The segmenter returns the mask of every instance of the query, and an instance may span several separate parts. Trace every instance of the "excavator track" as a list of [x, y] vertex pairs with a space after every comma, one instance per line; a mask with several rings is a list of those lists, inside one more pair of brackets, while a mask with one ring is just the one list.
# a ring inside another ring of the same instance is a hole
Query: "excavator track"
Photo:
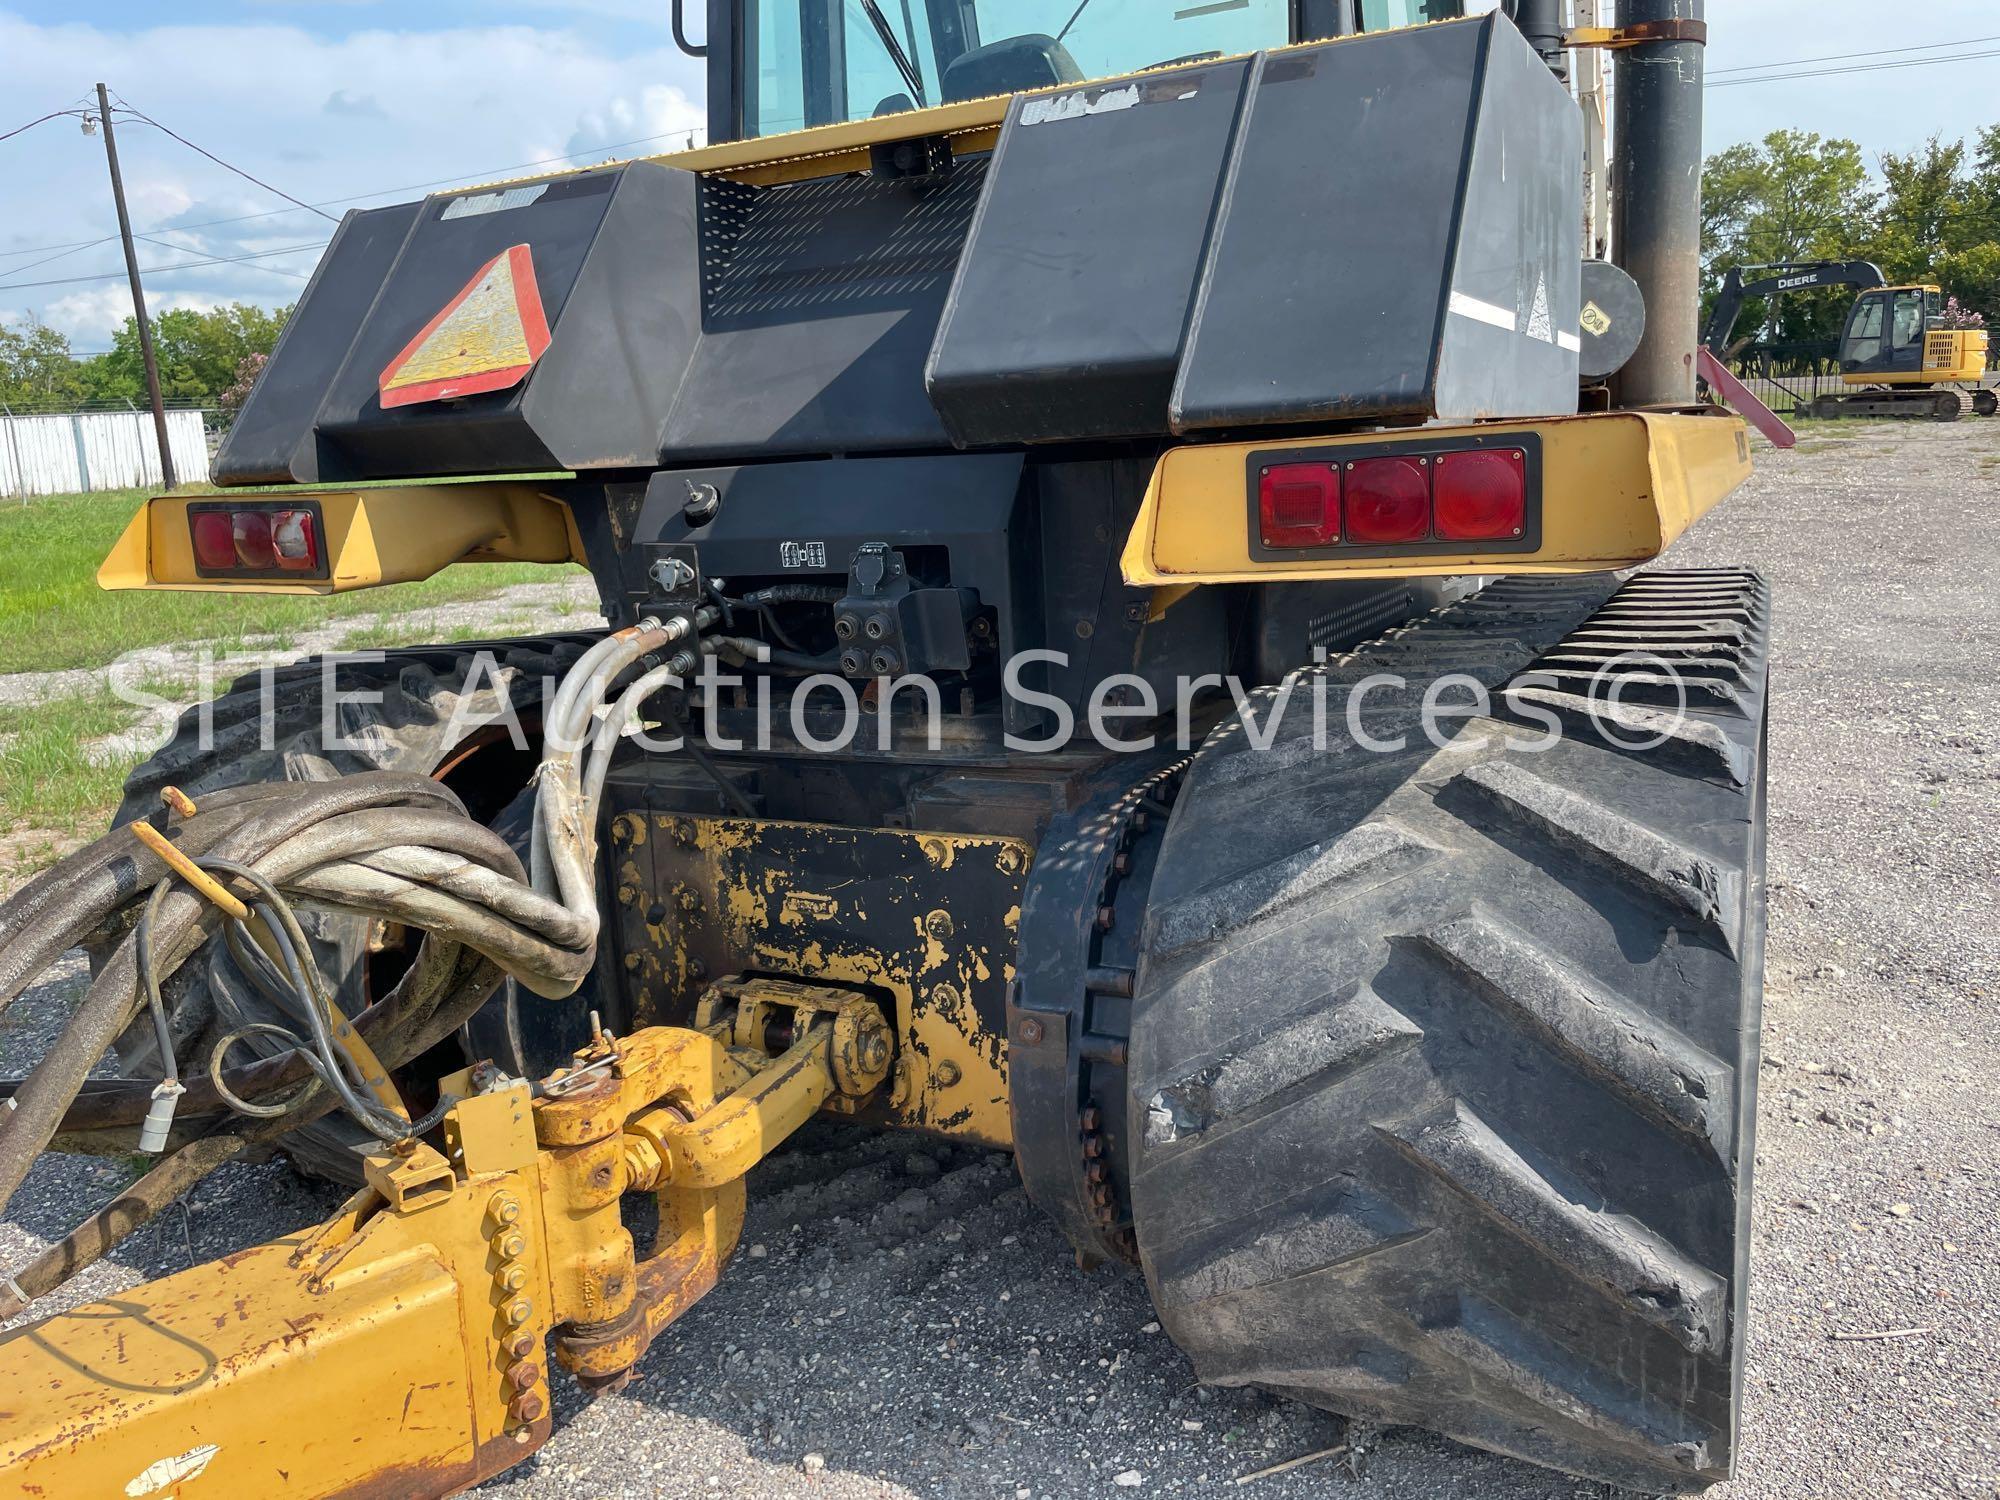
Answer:
[[[1736, 1446], [1761, 991], [1767, 588], [1753, 573], [1703, 569], [1573, 581], [1506, 580], [1325, 665], [1250, 700], [1263, 749], [1233, 720], [1199, 751], [1164, 841], [1142, 946], [1131, 1041], [1132, 1204], [1138, 1249], [1165, 1327], [1209, 1383], [1258, 1386], [1364, 1420], [1428, 1427], [1477, 1446], [1646, 1492], [1696, 1489], [1729, 1475]], [[1415, 699], [1443, 672], [1466, 673], [1492, 694], [1491, 713], [1452, 723], [1451, 749], [1438, 750], [1418, 728]], [[1342, 732], [1348, 690], [1377, 672], [1407, 679], [1405, 696], [1377, 682], [1363, 701], [1360, 727], [1403, 750], [1373, 754]], [[1310, 698], [1328, 688], [1324, 745], [1314, 743]]]

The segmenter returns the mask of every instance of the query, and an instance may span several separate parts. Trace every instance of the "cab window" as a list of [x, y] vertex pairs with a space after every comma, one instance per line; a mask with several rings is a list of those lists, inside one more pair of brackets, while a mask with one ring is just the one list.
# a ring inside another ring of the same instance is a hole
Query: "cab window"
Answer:
[[[746, 8], [741, 65], [742, 125], [746, 134], [760, 136], [1058, 82], [1118, 75], [1169, 62], [1285, 46], [1290, 38], [1290, 0], [1001, 0], [838, 0], [757, 0]], [[1385, 0], [1393, 13], [1413, 8], [1409, 0]], [[973, 52], [982, 54], [954, 74], [952, 65]]]
[[1893, 347], [1901, 349], [1920, 343], [1924, 325], [1924, 300], [1922, 292], [1914, 290], [1896, 292], [1893, 319]]
[[1846, 362], [1858, 364], [1873, 361], [1881, 355], [1883, 344], [1883, 328], [1887, 297], [1880, 295], [1865, 296], [1858, 302], [1852, 315], [1844, 356]]
[[1462, 8], [1458, 0], [1374, 0], [1361, 0], [1360, 7], [1361, 30], [1368, 32], [1409, 26], [1456, 17]]

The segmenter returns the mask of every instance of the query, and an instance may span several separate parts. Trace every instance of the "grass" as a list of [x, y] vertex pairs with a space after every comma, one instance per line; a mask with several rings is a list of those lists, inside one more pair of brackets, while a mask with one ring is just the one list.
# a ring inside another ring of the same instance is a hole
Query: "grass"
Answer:
[[466, 640], [489, 639], [507, 632], [506, 622], [481, 622], [450, 627], [440, 626], [432, 616], [420, 615], [415, 617], [383, 618], [348, 631], [341, 639], [339, 650], [346, 651], [390, 650], [406, 646], [430, 644], [447, 644]]
[[125, 777], [144, 755], [136, 752], [96, 761], [89, 752], [95, 742], [133, 727], [140, 711], [104, 689], [94, 693], [49, 699], [33, 705], [0, 706], [0, 806], [10, 824], [75, 833], [83, 823], [98, 823], [120, 798]]
[[[341, 644], [348, 649], [378, 649], [507, 633], [493, 623], [440, 628], [437, 607], [487, 598], [518, 584], [560, 582], [581, 571], [568, 565], [461, 564], [423, 582], [325, 597], [98, 590], [94, 571], [145, 497], [144, 490], [47, 497], [24, 505], [0, 502], [0, 674], [104, 667], [139, 647], [211, 641], [220, 655], [247, 648], [282, 653], [296, 650], [306, 632], [363, 615]], [[12, 883], [59, 856], [65, 845], [102, 827], [141, 751], [107, 754], [102, 742], [137, 726], [143, 711], [100, 680], [84, 691], [0, 706], [0, 882]], [[146, 669], [125, 678], [126, 692], [180, 703], [202, 695], [193, 674]], [[525, 625], [533, 616], [511, 609], [505, 618]]]
[[323, 597], [98, 590], [94, 571], [145, 497], [145, 490], [45, 497], [25, 505], [0, 502], [0, 674], [102, 666], [137, 647], [202, 640], [239, 641], [248, 636], [290, 636], [340, 618], [364, 614], [400, 615], [449, 603], [486, 598], [513, 584], [555, 582], [580, 570], [571, 565], [509, 564], [458, 564], [425, 581]]

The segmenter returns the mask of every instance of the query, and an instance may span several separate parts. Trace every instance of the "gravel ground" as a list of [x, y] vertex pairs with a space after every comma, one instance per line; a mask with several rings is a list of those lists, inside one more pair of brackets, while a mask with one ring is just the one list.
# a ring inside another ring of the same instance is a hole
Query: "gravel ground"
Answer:
[[[1710, 1493], [1718, 1500], [2000, 1494], [2000, 1218], [2000, 1033], [1992, 1019], [2000, 960], [2000, 588], [2000, 422], [1816, 433], [1793, 455], [1764, 453], [1758, 479], [1673, 551], [1672, 564], [1752, 563], [1770, 574], [1777, 594], [1771, 782], [1769, 969], [1742, 1478]], [[1342, 1457], [1248, 1485], [1261, 1500], [1336, 1493], [1366, 1500], [1539, 1500], [1613, 1493], [1409, 1430], [1348, 1434], [1338, 1419], [1253, 1393], [1205, 1390], [1156, 1327], [1140, 1279], [1110, 1267], [1083, 1274], [1025, 1199], [1007, 1158], [825, 1127], [756, 1170], [744, 1250], [716, 1290], [657, 1343], [632, 1388], [588, 1406], [565, 1390], [550, 1446], [487, 1490], [501, 1496], [1046, 1497], [1215, 1491], [1240, 1475], [1356, 1437], [1368, 1446], [1357, 1477]], [[336, 1195], [274, 1163], [230, 1170], [69, 1292], [94, 1296], [281, 1231], [330, 1208]], [[120, 1166], [54, 1158], [41, 1164], [0, 1225], [0, 1265], [14, 1263], [125, 1179]], [[18, 1067], [77, 988], [74, 969], [29, 995], [0, 1028], [0, 1067]], [[1845, 1341], [1832, 1337], [1912, 1329], [1911, 1337]]]

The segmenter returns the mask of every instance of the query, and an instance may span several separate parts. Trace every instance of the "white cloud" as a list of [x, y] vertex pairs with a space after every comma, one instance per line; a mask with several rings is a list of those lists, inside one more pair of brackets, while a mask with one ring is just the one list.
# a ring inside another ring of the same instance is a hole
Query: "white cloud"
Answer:
[[[517, 172], [520, 165], [700, 125], [700, 68], [673, 49], [661, 9], [652, 47], [608, 46], [572, 26], [504, 25], [317, 35], [286, 22], [283, 7], [272, 7], [268, 23], [164, 26], [124, 31], [85, 24], [40, 24], [0, 11], [0, 94], [29, 114], [68, 103], [50, 79], [114, 79], [130, 103], [222, 157], [310, 202], [400, 188], [364, 201], [383, 203], [420, 197], [424, 184], [455, 185]], [[101, 142], [57, 121], [9, 143], [8, 172], [0, 175], [0, 316], [38, 315], [75, 336], [79, 347], [102, 347], [125, 289], [116, 240], [58, 256], [54, 246], [114, 234]], [[205, 222], [285, 208], [284, 203], [140, 123], [120, 124], [118, 139], [136, 228], [174, 246], [141, 245], [142, 265], [168, 266], [201, 255], [238, 255], [324, 241], [333, 225], [300, 209], [221, 226]], [[274, 306], [296, 298], [314, 257], [306, 254], [148, 276], [148, 293], [214, 303], [240, 299]], [[406, 25], [410, 9], [384, 6], [381, 15]], [[65, 282], [7, 290], [8, 282]]]
[[[94, 350], [107, 349], [116, 330], [132, 315], [132, 304], [128, 287], [122, 283], [91, 290], [73, 291], [48, 304], [42, 311], [42, 320], [68, 333], [75, 347]], [[178, 309], [209, 310], [233, 299], [186, 291], [155, 293], [149, 290], [146, 298], [149, 315], [156, 318], [163, 310]]]
[[635, 97], [621, 96], [583, 113], [565, 146], [564, 155], [578, 155], [608, 150], [627, 142], [646, 140], [648, 150], [678, 149], [682, 143], [676, 139], [657, 139], [705, 129], [705, 106], [677, 87], [657, 84], [646, 86]]

